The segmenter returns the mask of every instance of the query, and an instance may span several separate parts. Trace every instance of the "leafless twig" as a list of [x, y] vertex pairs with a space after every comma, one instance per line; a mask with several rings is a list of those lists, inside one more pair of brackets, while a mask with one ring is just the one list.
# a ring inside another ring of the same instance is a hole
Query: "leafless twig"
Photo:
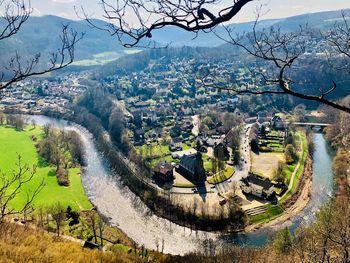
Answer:
[[239, 13], [243, 7], [254, 0], [234, 0], [215, 14], [211, 10], [221, 2], [220, 0], [127, 0], [119, 0], [113, 4], [105, 0], [101, 0], [101, 5], [104, 12], [104, 18], [109, 22], [107, 27], [98, 25], [94, 22], [83, 8], [82, 9], [84, 15], [87, 21], [92, 27], [109, 32], [112, 36], [116, 36], [125, 47], [134, 47], [139, 45], [141, 40], [147, 38], [151, 38], [153, 31], [169, 26], [178, 27], [182, 29], [196, 34], [200, 31], [210, 31], [217, 26], [225, 22], [229, 21]]
[[[4, 67], [5, 68], [0, 69], [0, 90], [6, 89], [14, 83], [25, 79], [29, 77], [36, 76], [64, 68], [73, 62], [75, 54], [75, 46], [82, 38], [84, 34], [79, 34], [74, 30], [69, 28], [68, 25], [62, 25], [62, 31], [60, 37], [61, 44], [58, 50], [50, 54], [49, 65], [43, 69], [42, 69], [39, 64], [41, 56], [40, 52], [29, 59], [23, 59], [19, 53], [17, 52], [12, 56]], [[30, 7], [30, 1], [26, 2], [25, 0], [0, 0], [0, 27], [0, 41], [8, 39], [18, 33], [22, 26], [28, 19], [32, 11]]]

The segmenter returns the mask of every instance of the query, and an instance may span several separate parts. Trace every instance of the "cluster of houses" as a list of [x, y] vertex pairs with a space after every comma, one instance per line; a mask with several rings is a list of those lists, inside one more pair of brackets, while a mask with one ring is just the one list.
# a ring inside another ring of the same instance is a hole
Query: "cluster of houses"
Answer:
[[3, 92], [0, 102], [0, 110], [19, 112], [33, 114], [39, 114], [47, 110], [62, 113], [67, 113], [67, 106], [71, 99], [85, 92], [87, 88], [86, 86], [79, 83], [79, 80], [83, 81], [85, 79], [72, 74], [70, 75], [64, 76], [51, 81], [45, 80], [44, 81], [35, 79], [21, 81], [13, 84], [11, 88]]
[[[200, 134], [193, 120], [194, 115], [201, 115], [212, 109], [224, 112], [235, 112], [240, 98], [222, 91], [212, 89], [194, 88], [197, 82], [193, 73], [193, 67], [198, 61], [173, 59], [170, 63], [166, 64], [156, 61], [152, 65], [152, 70], [148, 68], [136, 74], [132, 73], [125, 78], [121, 77], [114, 81], [110, 79], [108, 85], [114, 83], [121, 86], [119, 97], [124, 100], [128, 114], [128, 127], [131, 132], [129, 138], [133, 145], [137, 147], [154, 142], [161, 138], [167, 141], [169, 149], [172, 154], [173, 159], [179, 159], [174, 165], [160, 161], [154, 169], [154, 179], [161, 182], [169, 182], [174, 178], [171, 170], [175, 171], [193, 182], [202, 182], [206, 180], [206, 173], [204, 168], [202, 155], [207, 152], [209, 147], [213, 148], [216, 155], [221, 156], [223, 161], [229, 161], [230, 155], [224, 140], [226, 135], [221, 123], [210, 124], [205, 134]], [[224, 63], [222, 65], [205, 63], [205, 67], [214, 67], [227, 72], [243, 82], [250, 77], [238, 70], [232, 70], [232, 66]], [[197, 144], [197, 147], [183, 154], [179, 154], [184, 148], [184, 143], [191, 145]]]

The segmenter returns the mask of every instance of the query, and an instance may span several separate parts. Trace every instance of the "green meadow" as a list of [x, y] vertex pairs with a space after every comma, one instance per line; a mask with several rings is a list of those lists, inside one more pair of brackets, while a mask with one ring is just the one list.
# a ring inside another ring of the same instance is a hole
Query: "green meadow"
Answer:
[[73, 209], [78, 210], [90, 209], [93, 205], [89, 202], [82, 185], [79, 168], [73, 168], [69, 170], [70, 186], [68, 187], [60, 186], [57, 181], [55, 174], [55, 167], [47, 164], [42, 161], [35, 148], [36, 143], [30, 137], [35, 136], [39, 141], [43, 135], [42, 127], [27, 126], [24, 131], [18, 131], [13, 128], [4, 126], [0, 126], [0, 166], [1, 172], [6, 176], [11, 176], [16, 167], [18, 153], [22, 158], [22, 163], [26, 163], [30, 166], [37, 165], [36, 173], [31, 181], [24, 185], [19, 193], [10, 205], [15, 208], [21, 207], [29, 192], [34, 190], [44, 178], [45, 185], [41, 192], [36, 197], [33, 204], [34, 208], [41, 206], [46, 207], [58, 202], [65, 206], [70, 205]]
[[130, 49], [132, 50], [118, 51], [103, 52], [101, 53], [95, 54], [91, 57], [92, 58], [75, 61], [71, 64], [73, 65], [78, 66], [91, 66], [104, 65], [113, 61], [117, 60], [123, 56], [127, 55], [134, 54], [141, 52], [143, 50], [134, 49]]

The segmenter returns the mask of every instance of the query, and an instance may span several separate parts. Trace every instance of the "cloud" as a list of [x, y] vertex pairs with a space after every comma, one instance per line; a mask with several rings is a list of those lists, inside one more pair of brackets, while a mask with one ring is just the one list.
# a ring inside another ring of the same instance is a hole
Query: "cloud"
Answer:
[[64, 4], [68, 3], [72, 3], [76, 1], [74, 0], [52, 0], [52, 2], [59, 3], [63, 3]]
[[297, 5], [293, 6], [293, 9], [298, 11], [302, 11], [307, 10], [306, 6], [304, 5]]

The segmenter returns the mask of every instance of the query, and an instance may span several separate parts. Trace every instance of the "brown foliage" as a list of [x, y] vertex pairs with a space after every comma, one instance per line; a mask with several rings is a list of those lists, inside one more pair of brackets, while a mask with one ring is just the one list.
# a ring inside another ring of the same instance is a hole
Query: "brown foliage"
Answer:
[[52, 263], [71, 262], [107, 262], [142, 262], [139, 258], [130, 254], [119, 252], [102, 252], [97, 250], [83, 249], [80, 244], [66, 241], [52, 236], [42, 231], [22, 227], [14, 224], [5, 223], [0, 226], [0, 262], [48, 262]]

